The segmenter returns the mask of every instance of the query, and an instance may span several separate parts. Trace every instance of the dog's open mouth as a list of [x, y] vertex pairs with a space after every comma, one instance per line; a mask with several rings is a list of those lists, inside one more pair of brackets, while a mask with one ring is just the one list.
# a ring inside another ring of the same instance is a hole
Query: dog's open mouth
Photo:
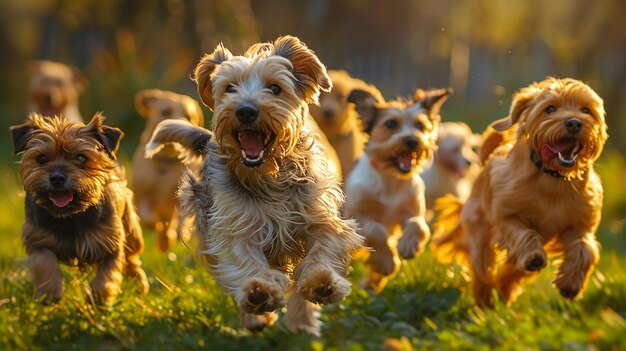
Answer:
[[73, 193], [70, 191], [53, 191], [49, 193], [49, 198], [54, 204], [57, 208], [63, 208], [73, 201]]
[[579, 153], [582, 148], [581, 143], [577, 139], [571, 138], [564, 138], [554, 145], [545, 144], [542, 146], [541, 153], [542, 161], [547, 164], [556, 158], [557, 161], [560, 166], [566, 168], [570, 168], [575, 165]]
[[400, 172], [405, 174], [410, 172], [417, 163], [417, 153], [414, 151], [408, 151], [406, 152], [399, 153], [391, 157], [391, 161], [396, 167]]
[[256, 167], [262, 164], [264, 155], [269, 146], [271, 145], [275, 138], [274, 134], [265, 133], [258, 130], [250, 129], [243, 129], [237, 132], [236, 132], [234, 136], [238, 143], [241, 149], [242, 157], [244, 164], [249, 167]]

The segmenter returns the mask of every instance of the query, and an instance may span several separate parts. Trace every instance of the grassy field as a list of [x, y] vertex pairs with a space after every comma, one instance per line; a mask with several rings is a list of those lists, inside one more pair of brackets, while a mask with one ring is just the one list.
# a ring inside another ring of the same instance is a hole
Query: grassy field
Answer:
[[[19, 236], [23, 217], [23, 196], [16, 178], [16, 166], [0, 170], [0, 330], [0, 350], [27, 349], [67, 350], [72, 349], [105, 350], [139, 349], [162, 350], [195, 349], [228, 350], [379, 350], [387, 343], [402, 349], [497, 349], [510, 350], [545, 349], [549, 350], [626, 349], [626, 247], [623, 222], [620, 218], [606, 219], [599, 234], [604, 247], [601, 261], [583, 298], [573, 302], [562, 299], [550, 283], [552, 271], [548, 269], [527, 286], [526, 292], [510, 307], [499, 305], [493, 310], [484, 311], [474, 307], [469, 292], [466, 274], [457, 267], [438, 264], [430, 251], [407, 263], [379, 297], [356, 288], [344, 302], [322, 308], [323, 338], [290, 334], [281, 320], [273, 327], [255, 335], [241, 328], [232, 301], [223, 294], [207, 273], [194, 262], [194, 250], [181, 244], [168, 254], [157, 252], [153, 232], [145, 232], [147, 247], [142, 259], [151, 284], [151, 292], [145, 296], [137, 293], [133, 281], [124, 281], [124, 293], [110, 310], [99, 310], [86, 303], [85, 292], [93, 272], [65, 268], [65, 296], [58, 305], [44, 306], [36, 301], [28, 272], [20, 262], [25, 256]], [[611, 189], [605, 201], [612, 212], [624, 214], [624, 161], [620, 156], [614, 155], [605, 159], [601, 172]], [[352, 281], [359, 281], [364, 268], [356, 262], [351, 275]]]

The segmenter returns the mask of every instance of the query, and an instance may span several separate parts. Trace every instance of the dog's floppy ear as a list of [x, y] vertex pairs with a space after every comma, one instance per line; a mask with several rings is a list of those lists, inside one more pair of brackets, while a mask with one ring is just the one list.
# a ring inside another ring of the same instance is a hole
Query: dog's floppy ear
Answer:
[[200, 126], [200, 127], [204, 126], [204, 115], [199, 103], [195, 100], [189, 97], [186, 98], [184, 104], [185, 115], [193, 125]]
[[377, 120], [379, 111], [375, 104], [371, 104], [371, 105], [364, 107], [360, 110], [358, 110], [358, 114], [361, 121], [361, 125], [363, 132], [369, 135], [371, 132]]
[[119, 148], [121, 139], [124, 134], [120, 129], [103, 125], [103, 122], [106, 117], [100, 113], [96, 113], [93, 117], [91, 121], [87, 124], [83, 130], [83, 132], [94, 137], [103, 147], [105, 152], [114, 160], [117, 159], [115, 155]]
[[435, 89], [427, 90], [417, 89], [414, 95], [413, 101], [420, 103], [423, 108], [429, 111], [429, 116], [439, 116], [440, 111], [441, 107], [452, 93], [454, 92], [453, 88], [449, 87], [444, 89]]
[[354, 104], [356, 110], [359, 115], [367, 113], [374, 104], [385, 102], [379, 100], [381, 99], [368, 91], [360, 89], [352, 89], [347, 97], [347, 101]]
[[23, 124], [9, 127], [12, 135], [13, 149], [13, 154], [16, 155], [26, 150], [27, 145], [30, 138], [35, 127], [32, 123], [29, 121]]
[[332, 87], [332, 83], [327, 73], [326, 69], [314, 52], [310, 49], [296, 37], [290, 36], [284, 36], [278, 38], [274, 43], [272, 54], [283, 57], [290, 61], [293, 67], [292, 71], [296, 81], [296, 88], [301, 94], [305, 102], [317, 104], [320, 92], [323, 91], [329, 92]]
[[535, 84], [533, 84], [518, 91], [514, 96], [510, 111], [508, 116], [494, 121], [490, 126], [494, 129], [500, 132], [503, 132], [515, 124], [519, 122], [520, 118], [523, 113], [530, 105], [531, 100], [541, 91]]
[[136, 109], [141, 116], [145, 118], [150, 118], [150, 107], [151, 103], [157, 99], [161, 92], [160, 90], [156, 89], [147, 89], [139, 91], [135, 95], [135, 105]]
[[214, 105], [212, 86], [211, 79], [211, 75], [217, 66], [222, 63], [229, 60], [233, 57], [232, 53], [221, 44], [219, 44], [213, 52], [202, 57], [195, 69], [193, 79], [197, 84], [197, 90], [200, 98], [205, 105], [212, 109]]

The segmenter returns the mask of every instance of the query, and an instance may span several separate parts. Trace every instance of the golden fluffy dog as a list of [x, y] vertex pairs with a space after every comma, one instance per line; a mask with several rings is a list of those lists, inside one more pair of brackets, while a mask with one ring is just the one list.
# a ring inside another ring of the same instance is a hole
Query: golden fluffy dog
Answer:
[[472, 184], [479, 171], [479, 158], [474, 149], [480, 145], [480, 136], [473, 133], [468, 125], [462, 122], [446, 122], [441, 124], [437, 143], [438, 147], [435, 153], [432, 165], [425, 170], [421, 176], [425, 184], [426, 207], [431, 210], [437, 199], [447, 194], [451, 194], [463, 200], [469, 196]]
[[273, 311], [282, 306], [285, 293], [291, 291], [287, 303], [286, 325], [292, 332], [303, 331], [316, 335], [320, 334], [320, 323], [315, 316], [316, 304], [337, 302], [350, 293], [350, 283], [345, 277], [351, 253], [361, 245], [361, 238], [355, 231], [355, 222], [340, 218], [343, 196], [338, 179], [329, 169], [324, 148], [307, 125], [308, 104], [316, 102], [321, 90], [329, 91], [331, 84], [325, 69], [315, 54], [296, 37], [284, 36], [271, 43], [254, 44], [241, 56], [234, 56], [222, 45], [202, 58], [195, 71], [195, 78], [202, 101], [215, 111], [212, 122], [214, 135], [185, 121], [164, 121], [156, 130], [146, 152], [151, 155], [167, 142], [176, 142], [187, 150], [187, 156], [205, 158], [200, 171], [187, 173], [181, 189], [182, 215], [194, 217], [201, 248], [209, 264], [209, 270], [226, 293], [232, 296], [241, 314], [244, 326], [251, 329], [261, 328], [274, 322], [277, 318]]
[[19, 176], [26, 193], [26, 219], [22, 229], [22, 237], [28, 256], [27, 263], [34, 281], [37, 296], [48, 302], [61, 299], [63, 276], [57, 262], [82, 267], [89, 265], [97, 265], [96, 275], [90, 286], [98, 299], [107, 304], [112, 302], [119, 293], [123, 274], [137, 277], [142, 292], [147, 292], [149, 287], [139, 256], [143, 249], [143, 238], [139, 220], [134, 210], [132, 192], [127, 188], [123, 169], [116, 160], [115, 154], [123, 134], [120, 130], [102, 124], [103, 116], [96, 114], [88, 125], [71, 122], [56, 117], [51, 118], [34, 115], [24, 124], [11, 128], [15, 153], [23, 153], [19, 171]]
[[424, 248], [430, 237], [430, 231], [425, 221], [424, 184], [419, 174], [436, 149], [436, 142], [440, 120], [440, 108], [451, 92], [450, 88], [426, 91], [418, 90], [414, 99], [409, 101], [392, 101], [374, 105], [361, 115], [366, 131], [370, 136], [363, 155], [358, 161], [346, 182], [346, 212], [358, 221], [361, 234], [366, 238], [366, 245], [374, 249], [368, 259], [369, 273], [362, 286], [380, 293], [390, 277], [400, 269], [400, 258], [412, 258]]
[[136, 107], [140, 115], [146, 119], [146, 125], [140, 139], [140, 143], [133, 157], [133, 172], [132, 183], [139, 215], [144, 224], [156, 230], [158, 238], [158, 247], [162, 252], [170, 249], [176, 240], [178, 232], [179, 216], [177, 209], [177, 203], [176, 192], [185, 167], [178, 158], [178, 152], [171, 146], [166, 147], [150, 159], [145, 159], [145, 147], [157, 125], [164, 120], [173, 119], [186, 120], [197, 126], [204, 126], [204, 116], [198, 102], [190, 97], [172, 92], [155, 89], [139, 91], [135, 97]]
[[76, 68], [59, 63], [50, 61], [30, 61], [27, 66], [27, 71], [30, 77], [29, 90], [29, 101], [28, 106], [29, 112], [39, 113], [45, 116], [59, 116], [73, 122], [84, 122], [79, 111], [78, 102], [79, 95], [83, 92], [87, 85], [87, 80], [83, 74]]
[[311, 114], [326, 136], [339, 157], [343, 176], [346, 180], [350, 171], [363, 152], [364, 146], [367, 140], [367, 136], [362, 130], [358, 112], [369, 108], [375, 103], [381, 103], [385, 101], [382, 95], [373, 85], [369, 85], [363, 81], [352, 77], [345, 71], [330, 71], [327, 72], [333, 85], [331, 92], [322, 92], [319, 99], [319, 107], [316, 103], [310, 105]]
[[[564, 298], [574, 298], [584, 290], [587, 281], [599, 258], [599, 246], [595, 238], [595, 232], [600, 221], [603, 191], [599, 178], [594, 169], [594, 162], [600, 155], [607, 137], [603, 101], [590, 87], [574, 79], [548, 78], [541, 82], [532, 84], [516, 93], [508, 117], [493, 123], [485, 143], [492, 151], [474, 185], [471, 194], [466, 203], [447, 201], [452, 207], [444, 209], [440, 222], [441, 227], [452, 228], [449, 233], [436, 240], [439, 252], [457, 254], [467, 262], [471, 271], [473, 290], [477, 302], [489, 306], [493, 305], [492, 292], [495, 288], [505, 302], [512, 301], [521, 290], [521, 284], [546, 266], [549, 255], [560, 255], [554, 283]], [[505, 134], [508, 128], [517, 128], [517, 135]], [[495, 149], [493, 140], [500, 141], [501, 145]], [[445, 208], [445, 200], [440, 205]]]

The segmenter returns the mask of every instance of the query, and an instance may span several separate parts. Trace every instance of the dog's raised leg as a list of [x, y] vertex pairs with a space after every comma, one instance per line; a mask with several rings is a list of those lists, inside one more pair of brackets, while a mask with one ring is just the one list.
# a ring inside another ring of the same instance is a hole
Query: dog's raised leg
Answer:
[[415, 257], [415, 255], [423, 250], [427, 243], [430, 237], [430, 230], [423, 216], [415, 216], [417, 217], [412, 217], [404, 221], [402, 228], [403, 234], [398, 243], [398, 252], [400, 256], [405, 259], [409, 259]]
[[562, 239], [564, 246], [564, 257], [562, 262], [558, 269], [554, 283], [563, 297], [570, 299], [574, 298], [583, 290], [591, 272], [599, 260], [599, 247], [592, 233], [582, 238], [574, 234], [563, 234]]
[[116, 252], [109, 255], [100, 262], [97, 268], [96, 275], [91, 284], [92, 291], [93, 291], [96, 303], [101, 303], [108, 305], [112, 303], [120, 292], [121, 290], [121, 284], [123, 277], [125, 258], [126, 257], [121, 249]]
[[316, 315], [319, 308], [318, 306], [308, 301], [300, 294], [296, 291], [292, 292], [287, 301], [287, 312], [285, 318], [285, 324], [291, 332], [296, 333], [303, 331], [311, 335], [320, 336], [320, 328], [321, 324]]
[[359, 222], [361, 226], [361, 232], [366, 239], [365, 245], [373, 250], [367, 262], [369, 269], [368, 276], [359, 285], [365, 289], [370, 289], [377, 293], [382, 291], [390, 277], [398, 271], [401, 263], [396, 252], [388, 243], [389, 237], [388, 230], [381, 224], [366, 218], [359, 218]]
[[512, 216], [500, 221], [497, 225], [500, 235], [499, 243], [508, 250], [508, 261], [514, 264], [520, 269], [530, 271], [538, 271], [544, 268], [547, 264], [547, 256], [543, 246], [543, 241], [541, 236], [534, 230], [528, 227], [517, 217]]
[[43, 298], [42, 303], [50, 303], [58, 301], [62, 296], [63, 275], [57, 262], [57, 258], [53, 252], [44, 248], [31, 251], [27, 263], [30, 272], [35, 286], [37, 298]]

